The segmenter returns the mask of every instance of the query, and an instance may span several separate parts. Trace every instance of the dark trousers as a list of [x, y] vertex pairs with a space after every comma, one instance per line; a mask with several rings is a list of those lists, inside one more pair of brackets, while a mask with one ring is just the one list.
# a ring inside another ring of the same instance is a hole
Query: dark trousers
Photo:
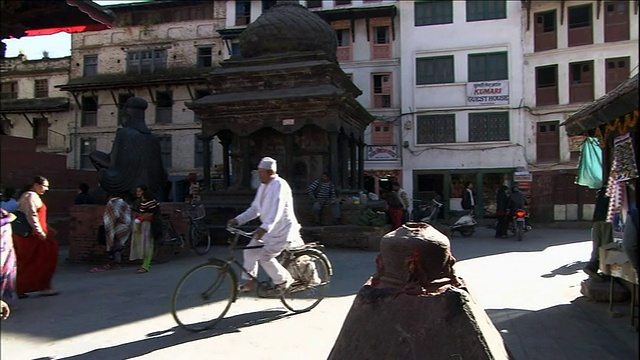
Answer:
[[594, 271], [597, 271], [599, 268], [599, 248], [609, 243], [613, 242], [613, 233], [612, 224], [604, 221], [597, 221], [592, 224], [591, 234], [592, 242], [592, 250], [589, 263], [586, 265]]
[[510, 216], [506, 213], [502, 214], [497, 215], [497, 220], [495, 236], [496, 237], [508, 236], [508, 227]]

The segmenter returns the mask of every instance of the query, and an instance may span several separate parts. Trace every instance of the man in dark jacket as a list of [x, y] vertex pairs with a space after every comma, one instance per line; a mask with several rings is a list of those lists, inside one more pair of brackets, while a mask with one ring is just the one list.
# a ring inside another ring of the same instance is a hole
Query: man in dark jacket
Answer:
[[597, 281], [603, 281], [603, 279], [598, 272], [599, 268], [599, 249], [600, 247], [613, 241], [613, 234], [612, 223], [606, 222], [609, 204], [609, 197], [606, 196], [606, 188], [601, 188], [598, 192], [594, 212], [591, 232], [592, 250], [589, 262], [582, 270], [593, 279]]

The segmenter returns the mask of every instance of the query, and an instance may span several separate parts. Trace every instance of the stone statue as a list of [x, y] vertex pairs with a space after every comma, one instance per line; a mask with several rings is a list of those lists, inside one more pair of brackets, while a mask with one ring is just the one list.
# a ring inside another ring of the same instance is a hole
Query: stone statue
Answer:
[[453, 267], [456, 261], [451, 252], [449, 239], [433, 227], [425, 223], [407, 223], [383, 237], [380, 244], [380, 253], [376, 260], [377, 273], [368, 280], [358, 293], [346, 318], [328, 360], [355, 359], [383, 360], [390, 359], [417, 359], [426, 360], [457, 359], [509, 359], [508, 351], [499, 333], [485, 312], [473, 299], [468, 292], [463, 280], [456, 275]]
[[136, 186], [145, 185], [158, 196], [162, 196], [162, 192], [167, 182], [167, 173], [162, 162], [160, 145], [158, 140], [151, 132], [145, 123], [145, 111], [147, 107], [147, 101], [138, 97], [129, 97], [124, 106], [125, 117], [123, 127], [117, 131], [111, 152], [108, 154], [97, 151], [92, 152], [89, 156], [93, 164], [99, 172], [99, 182], [102, 189], [109, 193], [127, 193], [134, 197]]

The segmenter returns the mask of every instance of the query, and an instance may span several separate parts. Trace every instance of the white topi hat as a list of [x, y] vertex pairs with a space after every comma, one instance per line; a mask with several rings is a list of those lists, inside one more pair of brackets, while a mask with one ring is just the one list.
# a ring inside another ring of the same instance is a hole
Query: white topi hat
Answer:
[[270, 157], [263, 157], [260, 162], [258, 166], [259, 169], [272, 170], [274, 173], [277, 172], [277, 164], [276, 160]]

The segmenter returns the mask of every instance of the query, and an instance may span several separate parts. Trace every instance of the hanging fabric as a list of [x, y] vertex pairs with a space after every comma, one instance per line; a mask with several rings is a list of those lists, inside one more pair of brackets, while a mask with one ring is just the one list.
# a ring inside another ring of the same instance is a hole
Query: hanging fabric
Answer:
[[603, 185], [603, 176], [602, 151], [598, 139], [593, 137], [587, 137], [581, 147], [581, 155], [580, 155], [578, 172], [575, 183], [582, 186], [586, 186], [591, 189], [600, 189]]
[[616, 181], [625, 181], [638, 178], [638, 169], [632, 141], [630, 134], [625, 134], [614, 139], [614, 156], [615, 162], [611, 172], [616, 172]]

